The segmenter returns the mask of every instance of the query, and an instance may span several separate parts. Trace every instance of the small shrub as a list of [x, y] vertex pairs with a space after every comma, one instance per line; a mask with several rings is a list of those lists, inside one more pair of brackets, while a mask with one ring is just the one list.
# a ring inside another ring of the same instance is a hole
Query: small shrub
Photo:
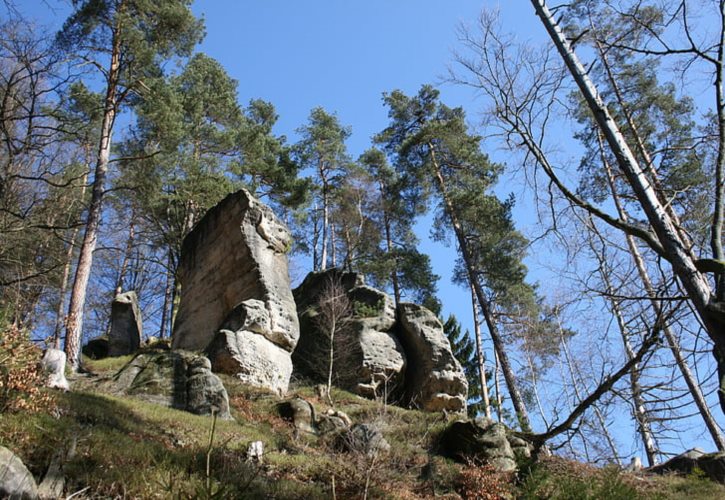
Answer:
[[492, 466], [488, 464], [482, 464], [470, 461], [462, 469], [456, 482], [457, 486], [457, 490], [462, 497], [467, 500], [495, 500], [512, 498], [512, 475], [498, 471]]
[[9, 326], [2, 333], [0, 337], [0, 413], [29, 412], [35, 412], [51, 407], [52, 399], [48, 393], [41, 390], [44, 384], [45, 377], [38, 364], [41, 357], [41, 350], [30, 341], [27, 334], [14, 326]]
[[382, 298], [375, 304], [368, 304], [363, 302], [357, 301], [353, 301], [353, 315], [360, 318], [373, 317], [378, 316], [383, 311], [384, 307], [384, 302]]

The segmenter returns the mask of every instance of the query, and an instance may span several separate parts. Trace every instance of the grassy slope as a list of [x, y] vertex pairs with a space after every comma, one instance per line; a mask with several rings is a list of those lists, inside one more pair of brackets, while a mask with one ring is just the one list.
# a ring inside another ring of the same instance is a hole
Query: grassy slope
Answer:
[[[193, 498], [199, 497], [244, 498], [332, 498], [333, 485], [337, 498], [358, 498], [368, 484], [370, 498], [459, 498], [459, 492], [470, 498], [496, 498], [495, 491], [524, 498], [725, 498], [723, 487], [698, 478], [644, 478], [555, 459], [539, 466], [526, 479], [494, 474], [484, 467], [464, 467], [434, 455], [435, 438], [451, 417], [384, 406], [341, 391], [334, 391], [335, 407], [347, 413], [354, 422], [376, 422], [392, 446], [390, 454], [374, 457], [337, 451], [330, 439], [296, 434], [290, 424], [278, 417], [274, 406], [280, 401], [273, 395], [247, 387], [232, 378], [223, 378], [229, 393], [235, 422], [218, 421], [210, 458], [210, 481], [206, 476], [206, 455], [212, 418], [197, 416], [109, 393], [109, 384], [103, 383], [130, 358], [121, 358], [88, 364], [97, 376], [75, 380], [73, 393], [56, 395], [56, 409], [41, 413], [0, 415], [0, 443], [19, 454], [37, 477], [42, 476], [56, 450], [69, 448], [75, 440], [75, 452], [65, 465], [69, 493], [85, 489], [80, 497]], [[244, 459], [249, 442], [263, 440], [266, 452], [262, 465], [247, 464]], [[300, 387], [293, 391], [312, 402], [319, 413], [330, 407], [314, 396], [312, 388]]]

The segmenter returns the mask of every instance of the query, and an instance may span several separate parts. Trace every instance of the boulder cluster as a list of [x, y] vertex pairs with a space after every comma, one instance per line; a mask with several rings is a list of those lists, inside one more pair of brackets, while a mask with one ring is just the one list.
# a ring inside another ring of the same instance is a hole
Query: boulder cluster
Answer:
[[[386, 293], [366, 285], [362, 275], [334, 269], [309, 275], [294, 292], [289, 281], [287, 253], [292, 245], [292, 233], [270, 208], [243, 189], [226, 197], [204, 216], [184, 240], [177, 275], [181, 298], [174, 324], [171, 352], [141, 352], [116, 376], [122, 393], [140, 394], [166, 405], [204, 414], [213, 406], [224, 415], [225, 399], [218, 394], [214, 372], [235, 376], [246, 384], [266, 388], [282, 395], [286, 393], [293, 373], [318, 381], [327, 380], [331, 345], [319, 321], [321, 294], [329, 282], [340, 283], [351, 309], [338, 335], [344, 335], [345, 348], [335, 353], [334, 384], [365, 397], [376, 398], [430, 411], [465, 411], [467, 395], [467, 380], [435, 315], [421, 306], [406, 303], [397, 305]], [[88, 342], [83, 351], [93, 358], [134, 354], [141, 347], [142, 321], [135, 292], [119, 293], [113, 301], [110, 334]], [[192, 389], [201, 387], [209, 402], [196, 404]], [[174, 382], [162, 382], [170, 375]]]
[[[441, 323], [432, 312], [421, 306], [403, 302], [396, 307], [390, 296], [365, 284], [363, 275], [333, 269], [309, 274], [300, 286], [293, 291], [301, 329], [300, 341], [292, 356], [295, 371], [323, 382], [329, 375], [329, 348], [333, 347], [333, 378], [335, 385], [365, 397], [379, 398], [430, 411], [449, 411], [456, 412], [465, 410], [468, 385], [460, 363], [455, 359]], [[324, 293], [333, 285], [344, 296], [337, 299], [345, 302], [349, 310], [347, 316], [339, 319], [337, 335], [342, 338], [342, 342], [331, 342], [320, 311]]]

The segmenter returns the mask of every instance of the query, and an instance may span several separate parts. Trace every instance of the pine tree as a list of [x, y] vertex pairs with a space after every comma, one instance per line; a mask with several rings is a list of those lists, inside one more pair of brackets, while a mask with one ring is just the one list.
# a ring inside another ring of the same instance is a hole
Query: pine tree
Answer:
[[58, 37], [59, 44], [83, 62], [91, 63], [101, 70], [104, 86], [103, 116], [101, 122], [90, 204], [70, 301], [67, 321], [65, 349], [69, 365], [74, 369], [79, 368], [84, 303], [100, 224], [110, 158], [115, 119], [124, 104], [128, 104], [131, 97], [142, 95], [148, 86], [148, 82], [161, 74], [161, 61], [175, 55], [187, 56], [202, 36], [201, 22], [195, 19], [189, 8], [190, 0], [172, 0], [161, 2], [146, 0], [73, 0], [74, 11], [66, 21]]
[[350, 161], [345, 144], [351, 133], [350, 128], [342, 125], [335, 114], [331, 114], [318, 106], [311, 111], [307, 124], [298, 129], [301, 138], [294, 148], [294, 154], [301, 167], [311, 170], [314, 188], [311, 206], [306, 215], [306, 224], [311, 230], [311, 239], [307, 246], [313, 256], [313, 270], [325, 270], [329, 265], [336, 266], [334, 227], [331, 218], [334, 200], [334, 194], [344, 173], [349, 170]]
[[[435, 226], [441, 236], [445, 230], [453, 233], [469, 283], [473, 287], [500, 362], [515, 411], [522, 429], [530, 430], [528, 413], [501, 336], [495, 306], [482, 281], [482, 270], [469, 234], [474, 225], [464, 215], [472, 209], [485, 211], [486, 220], [497, 221], [501, 214], [506, 214], [506, 205], [485, 192], [493, 186], [501, 167], [491, 163], [480, 149], [480, 138], [467, 132], [463, 109], [451, 108], [439, 103], [439, 92], [426, 84], [415, 97], [409, 97], [398, 90], [385, 95], [384, 100], [388, 107], [391, 124], [376, 138], [394, 158], [397, 169], [415, 180], [417, 192], [422, 196], [434, 195], [437, 206]], [[518, 296], [516, 302], [529, 302], [530, 289], [523, 281], [523, 267], [517, 254], [507, 259], [502, 251], [495, 278], [505, 282], [511, 297]], [[482, 223], [478, 228], [480, 241], [487, 241], [486, 228]], [[500, 240], [498, 244], [505, 244], [507, 240]], [[476, 217], [484, 216], [479, 212]]]

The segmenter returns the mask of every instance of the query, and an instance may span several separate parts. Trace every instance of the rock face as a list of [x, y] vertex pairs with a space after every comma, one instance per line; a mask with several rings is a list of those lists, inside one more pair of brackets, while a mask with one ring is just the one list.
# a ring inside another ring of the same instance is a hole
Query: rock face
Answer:
[[412, 304], [401, 304], [397, 316], [393, 300], [384, 292], [365, 285], [363, 275], [332, 269], [323, 272], [311, 273], [293, 293], [297, 304], [301, 334], [299, 344], [293, 355], [295, 370], [319, 381], [327, 381], [329, 341], [319, 327], [320, 299], [326, 286], [333, 281], [343, 290], [350, 305], [352, 317], [345, 322], [343, 333], [345, 339], [342, 352], [337, 348], [333, 369], [335, 385], [367, 397], [383, 397], [402, 399], [404, 403], [430, 411], [462, 411], [466, 409], [467, 381], [459, 362], [454, 357], [442, 326], [434, 314], [423, 307]]
[[118, 373], [115, 378], [119, 390], [123, 393], [136, 396], [155, 403], [201, 415], [210, 415], [214, 410], [221, 419], [231, 419], [227, 392], [219, 378], [211, 372], [211, 364], [207, 358], [190, 352], [177, 350], [171, 351], [143, 352], [137, 355], [123, 368]]
[[318, 324], [320, 298], [329, 282], [335, 282], [345, 292], [352, 316], [344, 322], [337, 334], [335, 360], [333, 364], [333, 377], [337, 386], [367, 397], [382, 397], [393, 392], [401, 385], [406, 364], [406, 358], [393, 330], [395, 325], [395, 310], [393, 302], [388, 295], [364, 284], [363, 276], [356, 273], [346, 273], [333, 269], [323, 272], [311, 273], [293, 293], [297, 304], [301, 332], [300, 341], [292, 356], [295, 366], [301, 373], [319, 380], [327, 380], [329, 348], [330, 341], [321, 331]]
[[725, 484], [725, 452], [707, 453], [698, 448], [693, 448], [661, 464], [646, 469], [648, 472], [660, 474], [669, 473], [690, 474], [696, 468], [701, 470], [712, 480], [720, 483]]
[[83, 346], [82, 353], [86, 356], [92, 359], [103, 359], [109, 356], [109, 340], [107, 336], [99, 336], [88, 341], [87, 344]]
[[289, 281], [286, 251], [291, 247], [291, 233], [268, 207], [255, 199], [244, 189], [228, 196], [204, 216], [184, 241], [178, 271], [182, 292], [172, 343], [173, 349], [206, 350], [215, 370], [235, 375], [244, 382], [286, 393], [292, 369], [290, 354], [299, 339], [299, 326]]
[[57, 388], [65, 391], [69, 391], [69, 384], [65, 376], [66, 355], [64, 351], [53, 348], [48, 348], [44, 353], [41, 362], [41, 367], [47, 376], [46, 386], [53, 388]]
[[384, 437], [381, 431], [376, 425], [367, 423], [354, 424], [348, 431], [346, 431], [340, 434], [338, 441], [339, 446], [346, 451], [359, 453], [363, 453], [370, 457], [389, 452], [390, 450], [390, 445]]
[[[289, 352], [293, 350], [300, 335], [295, 306], [290, 287], [286, 253], [291, 245], [291, 235], [288, 229], [274, 214], [270, 208], [256, 200], [244, 189], [228, 196], [208, 212], [184, 240], [178, 271], [182, 292], [173, 335], [173, 348], [204, 350], [236, 308], [249, 299], [254, 299], [262, 304], [269, 319], [254, 331]], [[250, 311], [243, 314], [256, 314], [258, 304], [254, 304], [255, 312]]]
[[111, 320], [111, 326], [108, 344], [108, 356], [121, 356], [131, 354], [138, 350], [143, 330], [141, 314], [136, 293], [134, 291], [131, 291], [116, 295], [112, 303]]
[[398, 332], [400, 341], [404, 348], [408, 359], [408, 368], [406, 372], [405, 399], [408, 403], [429, 411], [447, 410], [452, 411], [463, 411], [466, 407], [468, 384], [461, 366], [452, 353], [450, 344], [444, 333], [440, 322], [432, 312], [421, 306], [403, 302], [399, 307], [399, 325]]
[[236, 331], [220, 330], [205, 352], [211, 361], [213, 372], [229, 374], [235, 376], [245, 383], [255, 386], [268, 388], [282, 395], [287, 391], [293, 368], [290, 353], [278, 346], [270, 342], [264, 336], [243, 330]]
[[35, 480], [21, 460], [7, 448], [0, 446], [0, 498], [21, 499], [33, 499], [38, 498], [38, 492], [37, 485]]
[[487, 418], [481, 418], [474, 420], [461, 420], [452, 422], [441, 435], [439, 439], [439, 450], [442, 455], [461, 461], [469, 459], [483, 460], [503, 472], [513, 471], [517, 469], [516, 459], [530, 456], [530, 446], [523, 440], [512, 435], [504, 425]]
[[292, 422], [297, 431], [313, 434], [316, 432], [315, 425], [315, 410], [312, 404], [300, 397], [280, 403], [277, 408], [281, 417]]

